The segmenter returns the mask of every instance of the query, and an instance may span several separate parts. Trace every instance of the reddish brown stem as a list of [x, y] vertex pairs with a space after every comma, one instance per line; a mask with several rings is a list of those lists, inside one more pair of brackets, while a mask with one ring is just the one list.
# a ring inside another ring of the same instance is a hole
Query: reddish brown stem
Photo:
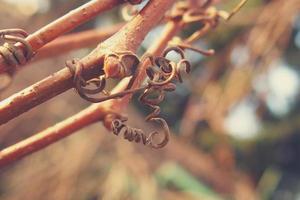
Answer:
[[[124, 2], [123, 0], [92, 0], [87, 3], [71, 11], [62, 17], [56, 20], [35, 32], [27, 37], [26, 40], [31, 45], [34, 52], [35, 52], [46, 44], [53, 40], [57, 37], [61, 35], [90, 20], [100, 13], [108, 10]], [[5, 72], [9, 70], [10, 66], [7, 65], [2, 57], [0, 57], [0, 74]]]
[[5, 149], [0, 152], [0, 167], [1, 167], [13, 161], [21, 158], [40, 149], [44, 148], [49, 145], [71, 134], [75, 131], [80, 129], [84, 127], [88, 124], [90, 124], [102, 119], [105, 115], [105, 111], [99, 109], [97, 113], [92, 106], [66, 120], [33, 136], [16, 144], [9, 147]]
[[[140, 13], [129, 22], [118, 32], [102, 43], [93, 51], [88, 55], [80, 60], [84, 67], [86, 78], [91, 78], [100, 75], [100, 70], [103, 66], [103, 65], [115, 67], [116, 65], [113, 60], [107, 60], [104, 64], [104, 57], [107, 53], [122, 51], [130, 51], [135, 52], [149, 31], [159, 23], [167, 10], [171, 7], [175, 0], [151, 0]], [[12, 96], [1, 102], [0, 103], [0, 124], [3, 124], [23, 113], [55, 96], [60, 94], [71, 88], [73, 86], [72, 81], [72, 74], [67, 67], [56, 73]]]

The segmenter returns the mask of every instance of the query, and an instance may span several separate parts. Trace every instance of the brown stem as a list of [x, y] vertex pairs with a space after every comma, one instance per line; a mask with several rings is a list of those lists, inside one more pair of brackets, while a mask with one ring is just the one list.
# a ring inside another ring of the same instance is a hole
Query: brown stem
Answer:
[[[18, 160], [30, 154], [40, 150], [53, 143], [75, 132], [80, 129], [98, 121], [103, 120], [106, 115], [112, 113], [115, 107], [119, 107], [120, 100], [111, 100], [98, 104], [94, 104], [77, 114], [37, 134], [5, 149], [0, 152], [0, 167], [8, 164], [13, 161]], [[153, 46], [149, 51], [155, 55], [160, 55], [167, 45], [168, 43], [177, 32], [180, 27], [173, 22], [169, 22], [165, 30], [161, 35], [162, 37]], [[125, 81], [120, 82], [115, 88], [113, 92], [117, 92], [121, 91], [125, 89], [128, 83], [128, 78], [125, 78]], [[135, 87], [141, 83], [143, 79], [138, 79]], [[125, 101], [122, 103], [122, 107], [125, 107]], [[145, 66], [142, 67], [145, 69]], [[128, 102], [127, 98], [126, 102]]]
[[[35, 52], [46, 44], [53, 40], [57, 37], [61, 35], [90, 20], [100, 13], [108, 10], [124, 2], [123, 0], [92, 0], [87, 3], [71, 11], [62, 17], [45, 26], [27, 37], [26, 40], [31, 45], [34, 52]], [[0, 74], [9, 71], [10, 66], [5, 63], [4, 59], [0, 56]]]
[[33, 62], [38, 60], [63, 54], [64, 53], [74, 50], [82, 48], [90, 47], [97, 44], [97, 43], [101, 42], [110, 37], [120, 29], [124, 24], [123, 23], [121, 24], [113, 25], [113, 26], [101, 29], [95, 29], [74, 33], [59, 37], [52, 42], [46, 45], [39, 50], [38, 54], [34, 57]]
[[0, 167], [4, 166], [11, 162], [19, 159], [23, 157], [40, 149], [44, 148], [50, 144], [55, 142], [71, 134], [75, 131], [80, 129], [84, 127], [88, 124], [90, 124], [102, 119], [105, 115], [106, 112], [100, 108], [96, 113], [93, 105], [68, 119], [31, 137], [5, 149], [0, 152]]
[[[86, 78], [91, 78], [100, 75], [100, 68], [104, 67], [109, 68], [116, 69], [115, 66], [117, 65], [115, 60], [106, 59], [104, 64], [104, 57], [107, 53], [122, 51], [130, 51], [135, 52], [149, 31], [159, 23], [167, 10], [171, 7], [175, 0], [151, 0], [140, 13], [129, 22], [118, 32], [102, 43], [88, 55], [80, 60], [85, 70]], [[60, 94], [71, 88], [73, 86], [72, 81], [72, 75], [68, 68], [65, 68], [52, 75], [14, 95], [0, 102], [0, 125], [5, 123], [23, 113], [55, 96]]]

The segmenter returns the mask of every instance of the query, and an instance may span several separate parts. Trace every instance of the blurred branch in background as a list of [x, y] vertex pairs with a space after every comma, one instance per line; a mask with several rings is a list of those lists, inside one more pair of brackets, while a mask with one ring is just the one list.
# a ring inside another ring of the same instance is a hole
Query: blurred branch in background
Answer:
[[[196, 90], [194, 95], [190, 96], [190, 101], [183, 118], [181, 130], [185, 130], [185, 137], [193, 138], [191, 134], [194, 134], [199, 121], [207, 121], [213, 132], [222, 133], [226, 132], [224, 129], [224, 120], [227, 114], [232, 107], [250, 93], [252, 88], [252, 82], [257, 75], [264, 72], [268, 67], [282, 55], [289, 40], [291, 34], [291, 30], [296, 16], [299, 10], [295, 5], [296, 1], [275, 1], [268, 4], [261, 12], [255, 21], [256, 23], [247, 35], [240, 35], [241, 39], [238, 38], [234, 40], [233, 44], [221, 54], [219, 60], [228, 64], [220, 63], [219, 66], [222, 69], [207, 69], [209, 76], [198, 80], [193, 88], [204, 88], [203, 91]], [[243, 49], [235, 60], [231, 60], [236, 48]], [[217, 77], [220, 70], [225, 72], [222, 77]], [[232, 152], [231, 147], [227, 143], [227, 151]], [[228, 143], [224, 136], [220, 136], [223, 142]], [[225, 65], [230, 65], [234, 65], [228, 69], [224, 69]], [[233, 166], [231, 161], [228, 167]], [[279, 14], [274, 16], [275, 11]], [[232, 160], [234, 158], [226, 158]], [[201, 95], [200, 101], [199, 94]], [[223, 147], [223, 153], [225, 150]]]
[[118, 24], [110, 27], [106, 27], [96, 30], [89, 30], [71, 34], [66, 35], [58, 38], [52, 42], [46, 45], [42, 48], [39, 51], [39, 52], [33, 60], [34, 61], [35, 61], [46, 58], [57, 56], [70, 51], [88, 47], [92, 47], [110, 37], [111, 36], [119, 30], [124, 24]]
[[[220, 64], [221, 70], [226, 72], [219, 82], [214, 77], [218, 75], [219, 70], [214, 70], [207, 74], [211, 77], [205, 77], [204, 81], [201, 79], [195, 84], [202, 84], [191, 87], [203, 88], [203, 91], [196, 90], [195, 96], [201, 94], [201, 101], [195, 101], [189, 105], [192, 107], [186, 109], [186, 114], [183, 119], [187, 122], [183, 122], [183, 126], [181, 130], [187, 130], [192, 129], [189, 122], [192, 121], [207, 120], [213, 130], [217, 132], [224, 132], [223, 126], [224, 122], [224, 118], [229, 109], [237, 102], [243, 98], [250, 92], [252, 84], [251, 82], [257, 74], [266, 70], [272, 63], [274, 61], [280, 57], [288, 41], [291, 30], [295, 17], [299, 10], [295, 5], [297, 1], [275, 1], [268, 4], [258, 17], [256, 21], [257, 25], [253, 27], [248, 36], [242, 36], [241, 42], [246, 37], [246, 43], [242, 44], [245, 49], [247, 55], [239, 58], [232, 63], [230, 60], [234, 50], [234, 46], [239, 45], [235, 43], [231, 51], [226, 48], [227, 53], [225, 52], [220, 54], [220, 61], [228, 60], [226, 63], [231, 63], [235, 66], [230, 67], [229, 70], [223, 69], [226, 65]], [[195, 115], [191, 114], [192, 109], [201, 112]], [[275, 11], [279, 14], [274, 16]], [[186, 132], [186, 134], [191, 134], [190, 131]], [[265, 19], [269, 19], [267, 23]], [[207, 71], [211, 71], [210, 67]], [[193, 95], [190, 99], [194, 99]], [[194, 109], [195, 105], [198, 109]]]

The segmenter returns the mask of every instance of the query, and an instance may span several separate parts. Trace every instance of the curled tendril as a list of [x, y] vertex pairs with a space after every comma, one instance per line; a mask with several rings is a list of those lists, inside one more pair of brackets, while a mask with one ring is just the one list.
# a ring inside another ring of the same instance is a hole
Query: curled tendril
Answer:
[[[112, 94], [105, 90], [107, 78], [104, 74], [98, 77], [87, 80], [83, 79], [83, 70], [84, 68], [82, 63], [77, 59], [74, 59], [66, 61], [66, 65], [74, 76], [73, 80], [75, 89], [76, 89], [78, 94], [84, 99], [88, 101], [93, 103], [97, 103], [105, 101], [114, 98], [119, 98], [132, 93], [137, 91], [135, 90], [130, 90], [131, 86], [128, 84], [128, 90], [121, 92], [117, 94]], [[112, 57], [116, 58], [119, 62], [118, 73], [118, 77], [124, 77], [132, 75], [139, 64], [139, 60], [137, 56], [131, 52], [127, 52], [123, 51], [124, 52], [112, 53], [107, 55], [107, 57]], [[89, 95], [99, 94], [102, 93], [102, 96], [98, 97], [93, 97]], [[140, 88], [136, 90], [142, 90]]]
[[207, 51], [197, 48], [193, 47], [190, 43], [191, 43], [197, 40], [207, 33], [210, 29], [216, 26], [219, 18], [217, 14], [217, 10], [213, 7], [211, 7], [207, 9], [201, 9], [192, 7], [188, 2], [179, 2], [172, 11], [169, 17], [170, 20], [181, 21], [184, 25], [188, 25], [194, 23], [199, 23], [201, 26], [201, 28], [185, 39], [182, 39], [178, 37], [175, 37], [171, 42], [170, 40], [170, 45], [179, 47], [184, 50], [188, 49], [207, 56], [211, 55], [215, 52], [213, 50], [209, 50]]
[[[32, 57], [34, 53], [31, 46], [25, 39], [28, 35], [28, 33], [21, 29], [3, 29], [5, 30], [0, 30], [0, 43], [2, 39], [3, 46], [0, 46], [0, 54], [3, 58], [6, 63], [10, 66], [10, 68], [7, 72], [7, 73], [10, 78], [10, 80], [1, 86], [0, 91], [1, 91], [8, 87], [12, 81], [11, 80], [11, 78], [14, 74], [18, 66], [26, 64]], [[24, 50], [14, 45], [16, 43], [20, 43], [24, 46]]]
[[[0, 39], [2, 39], [4, 43], [0, 48], [0, 54], [4, 59], [12, 68], [9, 73], [13, 74], [17, 66], [25, 64], [33, 55], [33, 51], [31, 45], [24, 39], [29, 35], [24, 30], [20, 29], [7, 29], [3, 30], [0, 30]], [[15, 46], [14, 44], [20, 42], [24, 47], [24, 53], [23, 50]]]
[[[108, 95], [107, 91], [104, 90], [104, 89], [106, 85], [106, 80], [104, 76], [103, 75], [97, 78], [94, 78], [87, 81], [82, 77], [83, 65], [78, 59], [72, 59], [74, 60], [70, 60], [66, 61], [66, 65], [74, 76], [73, 80], [75, 88], [80, 96], [84, 99], [91, 102], [96, 103], [98, 102], [98, 98], [89, 96], [86, 94], [97, 94], [102, 92], [103, 94]], [[86, 87], [91, 85], [95, 85], [93, 86], [96, 88], [90, 89]]]
[[220, 11], [213, 7], [209, 7], [212, 1], [208, 0], [201, 6], [196, 8], [192, 5], [187, 2], [180, 2], [176, 4], [169, 17], [170, 20], [181, 21], [184, 25], [188, 25], [194, 23], [199, 23], [201, 26], [201, 28], [185, 39], [178, 42], [177, 40], [176, 45], [184, 49], [188, 48], [189, 49], [197, 52], [203, 54], [211, 54], [214, 52], [210, 51], [206, 52], [200, 49], [191, 46], [190, 43], [194, 42], [200, 38], [204, 35], [210, 30], [218, 25], [220, 18], [222, 18], [227, 21], [241, 9], [245, 4], [248, 0], [241, 0], [239, 4], [233, 8], [232, 12]]
[[[177, 47], [168, 47], [163, 53], [162, 57], [154, 57], [150, 55], [144, 56], [141, 62], [139, 60], [134, 54], [130, 54], [123, 52], [125, 54], [109, 54], [108, 56], [116, 57], [119, 61], [120, 65], [119, 67], [120, 69], [119, 73], [124, 76], [133, 75], [127, 87], [124, 91], [115, 94], [111, 94], [105, 90], [106, 83], [106, 79], [105, 74], [98, 77], [89, 80], [85, 80], [82, 75], [84, 67], [82, 63], [77, 59], [70, 60], [66, 62], [66, 65], [74, 76], [73, 80], [75, 88], [80, 96], [84, 99], [93, 103], [97, 103], [111, 99], [124, 97], [126, 95], [134, 93], [138, 91], [143, 91], [147, 89], [155, 88], [156, 90], [161, 89], [165, 91], [170, 91], [174, 90], [173, 86], [169, 83], [174, 80], [182, 81], [181, 73], [184, 71], [189, 74], [191, 66], [189, 61], [185, 57], [184, 53], [182, 49]], [[139, 64], [144, 63], [146, 59], [149, 59], [152, 66], [149, 66], [146, 71], [148, 77], [148, 81], [146, 85], [136, 89], [130, 89], [136, 77], [137, 73], [131, 72], [130, 73], [125, 71], [125, 68], [128, 69], [128, 64], [131, 63], [132, 68], [136, 69]], [[168, 55], [172, 50], [180, 56], [180, 60], [178, 62], [172, 61], [167, 58]], [[94, 95], [99, 93], [104, 94], [100, 97], [92, 97], [88, 95]], [[91, 85], [95, 88], [90, 89]], [[125, 61], [127, 57], [129, 60]]]
[[116, 135], [118, 135], [122, 133], [122, 131], [124, 135], [124, 139], [125, 139], [131, 142], [133, 141], [137, 143], [141, 142], [145, 145], [149, 145], [151, 142], [151, 136], [149, 136], [147, 137], [141, 129], [133, 128], [129, 127], [124, 123], [126, 120], [115, 119], [112, 123], [112, 132]]
[[[80, 96], [88, 101], [96, 103], [112, 99], [120, 98], [126, 95], [138, 92], [142, 92], [139, 98], [139, 100], [143, 105], [148, 106], [153, 109], [151, 113], [146, 116], [145, 121], [157, 123], [161, 127], [163, 132], [154, 131], [148, 134], [146, 134], [143, 130], [126, 125], [127, 119], [118, 117], [116, 117], [111, 121], [110, 125], [114, 134], [117, 135], [123, 134], [125, 139], [131, 142], [135, 142], [144, 144], [153, 148], [162, 148], [168, 143], [170, 135], [168, 124], [163, 118], [159, 117], [160, 111], [159, 105], [164, 99], [166, 92], [170, 92], [176, 90], [176, 85], [172, 81], [177, 81], [182, 82], [181, 72], [190, 73], [191, 63], [185, 58], [184, 49], [177, 47], [168, 47], [163, 53], [161, 57], [155, 57], [147, 54], [142, 58], [141, 62], [138, 60], [130, 63], [135, 63], [136, 67], [148, 59], [150, 60], [151, 65], [147, 68], [146, 73], [148, 77], [148, 81], [145, 85], [135, 89], [131, 89], [132, 81], [134, 81], [137, 73], [131, 72], [133, 76], [125, 91], [113, 94], [110, 94], [104, 90], [106, 82], [105, 76], [103, 75], [98, 78], [91, 79], [87, 81], [82, 77], [83, 65], [79, 60], [75, 59], [66, 62], [67, 66], [74, 75], [74, 84]], [[126, 54], [124, 51], [124, 54], [111, 54], [107, 55], [117, 58], [120, 62], [120, 67], [124, 67], [128, 68], [128, 63], [125, 58], [135, 59], [132, 54]], [[174, 61], [167, 58], [171, 52], [175, 52], [179, 57], [179, 61]], [[99, 98], [90, 97], [86, 94], [95, 94], [99, 92], [104, 93], [104, 96]], [[91, 89], [86, 89], [91, 83], [97, 88]], [[130, 74], [121, 70], [119, 72], [126, 76]], [[156, 137], [162, 138], [160, 142], [156, 142]]]
[[[149, 59], [152, 66], [148, 67], [147, 74], [149, 80], [146, 86], [143, 87], [143, 93], [140, 95], [139, 100], [141, 103], [153, 109], [151, 113], [146, 116], [145, 121], [148, 122], [154, 122], [160, 125], [163, 132], [153, 131], [147, 135], [143, 130], [130, 127], [124, 123], [128, 120], [117, 119], [113, 120], [111, 124], [112, 130], [114, 134], [118, 135], [123, 133], [125, 139], [129, 141], [141, 142], [145, 145], [147, 145], [153, 148], [162, 148], [168, 143], [170, 136], [169, 126], [165, 120], [159, 116], [161, 110], [159, 104], [163, 101], [165, 96], [165, 92], [170, 92], [176, 90], [176, 85], [170, 82], [176, 79], [182, 82], [181, 73], [183, 69], [186, 73], [190, 73], [190, 64], [185, 58], [183, 50], [179, 48], [175, 47], [169, 47], [163, 52], [163, 56], [154, 58], [153, 56], [148, 56], [143, 59]], [[180, 57], [180, 61], [177, 63], [166, 58], [171, 51], [176, 52]], [[155, 136], [163, 137], [159, 143], [155, 142]]]
[[151, 146], [151, 147], [155, 148], [159, 148], [157, 145], [153, 144], [153, 136], [157, 133], [150, 133], [147, 137], [147, 135], [143, 130], [136, 128], [129, 127], [129, 126], [124, 123], [127, 121], [127, 120], [116, 119], [112, 121], [112, 132], [117, 136], [123, 133], [124, 137], [124, 139], [129, 141], [138, 143], [142, 142], [142, 144]]
[[[165, 85], [169, 83], [176, 78], [182, 83], [182, 79], [181, 74], [183, 68], [186, 73], [190, 72], [191, 65], [189, 61], [185, 58], [184, 52], [181, 48], [177, 47], [169, 47], [163, 52], [163, 56], [155, 58], [154, 62], [152, 62], [152, 66], [147, 69], [147, 74], [149, 78], [148, 84], [156, 87]], [[167, 57], [170, 52], [174, 52], [180, 56], [180, 60], [177, 62], [169, 60]]]
[[110, 77], [115, 78], [121, 78], [130, 76], [134, 73], [138, 66], [140, 62], [138, 56], [132, 52], [130, 51], [120, 51], [116, 52], [113, 52], [107, 55], [106, 54], [106, 59], [110, 57], [112, 57], [118, 60], [118, 71], [112, 76]]
[[[175, 89], [173, 84], [169, 84], [168, 86], [161, 88], [157, 89], [152, 87], [148, 88], [145, 88], [144, 92], [140, 95], [139, 100], [142, 104], [149, 106], [154, 110], [145, 118], [145, 122], [153, 122], [158, 123], [161, 127], [163, 131], [162, 140], [158, 143], [155, 142], [155, 136], [159, 136], [161, 132], [155, 131], [152, 132], [147, 135], [143, 130], [137, 128], [133, 128], [125, 124], [128, 118], [118, 119], [114, 119], [111, 124], [112, 131], [115, 135], [119, 135], [123, 133], [125, 139], [131, 142], [133, 141], [137, 143], [142, 142], [142, 144], [149, 146], [156, 149], [164, 147], [168, 142], [170, 137], [170, 133], [169, 128], [167, 122], [163, 118], [159, 117], [160, 112], [160, 108], [158, 104], [164, 101], [165, 91], [171, 91], [170, 87], [171, 88]], [[153, 92], [158, 92], [158, 96], [150, 98], [150, 96], [153, 96]]]

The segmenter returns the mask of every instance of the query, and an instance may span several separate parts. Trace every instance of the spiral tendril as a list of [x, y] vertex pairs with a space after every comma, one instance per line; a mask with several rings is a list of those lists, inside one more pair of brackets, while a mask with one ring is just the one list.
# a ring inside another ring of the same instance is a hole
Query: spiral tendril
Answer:
[[[104, 89], [106, 85], [106, 80], [103, 74], [97, 78], [94, 78], [87, 81], [82, 77], [83, 65], [78, 59], [73, 59], [71, 60], [66, 61], [66, 65], [74, 76], [73, 77], [74, 86], [80, 96], [81, 97], [86, 100], [95, 103], [96, 103], [100, 100], [97, 98], [88, 96], [88, 94], [95, 94], [102, 93], [106, 95], [110, 94]], [[86, 88], [91, 85], [95, 86], [94, 87], [93, 89]]]
[[173, 45], [177, 45], [183, 49], [189, 49], [205, 55], [210, 55], [214, 53], [212, 50], [206, 51], [196, 48], [191, 46], [190, 43], [194, 42], [200, 38], [213, 28], [217, 26], [221, 18], [227, 21], [233, 16], [245, 5], [248, 0], [241, 0], [239, 4], [233, 8], [232, 12], [227, 12], [222, 10], [218, 10], [214, 7], [209, 7], [212, 1], [206, 1], [200, 8], [196, 6], [196, 7], [187, 2], [178, 2], [167, 18], [170, 20], [181, 21], [184, 25], [188, 25], [194, 23], [199, 23], [201, 26], [201, 28], [185, 39], [181, 39], [176, 41]]
[[[160, 111], [159, 104], [164, 100], [165, 92], [170, 92], [176, 90], [176, 85], [171, 82], [175, 80], [182, 82], [182, 78], [181, 76], [182, 70], [189, 74], [191, 65], [185, 57], [184, 52], [180, 47], [168, 47], [163, 53], [161, 57], [155, 57], [150, 55], [144, 56], [140, 63], [138, 59], [133, 62], [134, 67], [138, 67], [139, 64], [144, 63], [146, 59], [150, 60], [151, 65], [147, 68], [146, 72], [148, 79], [147, 84], [135, 89], [131, 89], [131, 84], [129, 83], [126, 90], [115, 94], [109, 94], [109, 92], [105, 91], [106, 79], [104, 75], [86, 81], [83, 77], [82, 74], [84, 67], [82, 63], [77, 59], [70, 60], [66, 62], [66, 65], [74, 76], [73, 80], [74, 82], [74, 86], [81, 97], [91, 102], [96, 103], [112, 99], [124, 97], [126, 95], [135, 93], [139, 91], [143, 93], [139, 96], [139, 101], [144, 105], [148, 106], [153, 109], [151, 113], [146, 116], [145, 121], [148, 122], [153, 122], [159, 124], [163, 131], [162, 135], [158, 131], [154, 131], [148, 134], [146, 134], [143, 130], [130, 127], [124, 123], [128, 120], [126, 119], [115, 118], [111, 123], [112, 132], [116, 135], [123, 133], [125, 139], [131, 142], [133, 141], [138, 143], [140, 142], [145, 145], [155, 148], [162, 148], [168, 143], [170, 135], [168, 124], [163, 118], [159, 117]], [[136, 58], [131, 52], [123, 52], [123, 54], [112, 54], [106, 55], [117, 58], [120, 62], [120, 68], [128, 68], [128, 64], [123, 58]], [[173, 61], [167, 58], [170, 52], [174, 52], [179, 55], [179, 61]], [[89, 94], [96, 94], [100, 92], [105, 95], [101, 97], [90, 97]], [[159, 143], [155, 142], [155, 135], [162, 136], [162, 139]], [[123, 70], [119, 70], [123, 75], [128, 76], [130, 73], [137, 74], [132, 72], [128, 73]], [[86, 88], [92, 84], [93, 84], [95, 88], [91, 89]], [[133, 82], [135, 76], [133, 76]]]
[[[130, 90], [131, 87], [128, 84], [128, 90], [121, 92], [117, 94], [111, 94], [105, 89], [107, 80], [106, 74], [104, 73], [98, 77], [87, 80], [83, 79], [83, 73], [84, 67], [79, 59], [74, 59], [66, 61], [66, 65], [70, 71], [73, 75], [73, 79], [74, 87], [79, 95], [84, 99], [88, 101], [93, 103], [97, 103], [105, 101], [110, 99], [123, 97], [124, 95], [136, 92], [136, 90]], [[119, 51], [121, 52], [111, 53], [107, 55], [106, 54], [106, 58], [111, 57], [115, 57], [118, 61], [118, 68], [117, 77], [124, 77], [131, 76], [134, 72], [139, 64], [139, 60], [136, 55], [129, 51]], [[102, 93], [102, 96], [98, 97], [91, 96], [89, 95], [94, 95]], [[91, 89], [88, 87], [94, 87]], [[140, 90], [142, 89], [137, 89]]]
[[[160, 135], [160, 133], [156, 131], [150, 132], [152, 133], [147, 134], [142, 130], [137, 128], [133, 128], [125, 124], [128, 118], [118, 119], [114, 119], [111, 124], [112, 131], [115, 135], [119, 135], [123, 132], [124, 139], [129, 141], [138, 143], [140, 142], [144, 145], [146, 145], [156, 149], [164, 147], [168, 142], [170, 137], [170, 133], [169, 128], [167, 122], [163, 118], [159, 117], [160, 111], [161, 110], [158, 104], [164, 100], [164, 89], [161, 88], [157, 89], [152, 87], [150, 88], [146, 88], [142, 94], [140, 95], [139, 100], [142, 104], [146, 105], [152, 108], [154, 110], [146, 116], [145, 121], [148, 122], [153, 122], [158, 123], [161, 127], [163, 131], [163, 136], [162, 140], [157, 144], [154, 139], [155, 135]], [[158, 90], [160, 94], [154, 98], [149, 98], [154, 94], [152, 93]]]
[[[3, 43], [0, 47], [0, 54], [3, 58], [6, 63], [10, 66], [10, 68], [7, 72], [10, 78], [10, 80], [0, 88], [0, 92], [1, 91], [8, 87], [11, 82], [11, 78], [14, 74], [18, 66], [26, 64], [32, 57], [34, 54], [31, 46], [25, 39], [28, 35], [29, 34], [25, 31], [21, 29], [3, 29], [5, 30], [0, 30], [0, 41]], [[23, 45], [24, 49], [24, 50], [14, 45], [17, 43], [21, 43]]]
[[[5, 30], [0, 30], [0, 38], [4, 43], [0, 48], [0, 54], [4, 59], [6, 63], [12, 67], [10, 71], [8, 72], [12, 75], [15, 71], [17, 66], [22, 65], [24, 65], [33, 55], [33, 51], [31, 46], [25, 39], [28, 35], [28, 33], [21, 29], [3, 29]], [[20, 48], [17, 47], [13, 44], [20, 42], [24, 47], [24, 51]]]
[[[151, 65], [147, 69], [146, 73], [148, 77], [148, 81], [146, 86], [141, 87], [143, 91], [138, 100], [143, 104], [151, 108], [152, 112], [145, 117], [145, 122], [153, 122], [158, 124], [162, 129], [162, 135], [159, 131], [154, 131], [148, 134], [147, 134], [142, 130], [137, 128], [133, 128], [129, 126], [125, 123], [128, 119], [123, 119], [117, 118], [113, 120], [111, 124], [112, 130], [115, 135], [119, 135], [123, 133], [125, 139], [131, 142], [133, 141], [138, 143], [140, 142], [145, 145], [149, 146], [153, 148], [161, 148], [165, 146], [169, 141], [170, 135], [169, 127], [167, 123], [163, 118], [159, 117], [161, 109], [160, 110], [159, 104], [163, 101], [165, 96], [165, 92], [170, 92], [176, 90], [176, 85], [171, 81], [176, 80], [182, 83], [181, 72], [183, 69], [186, 73], [190, 73], [190, 65], [189, 61], [185, 59], [184, 53], [182, 49], [177, 47], [168, 47], [163, 53], [162, 57], [154, 57], [148, 55], [145, 59], [149, 58]], [[167, 58], [168, 54], [173, 51], [179, 55], [180, 59], [178, 62], [172, 61]], [[157, 143], [154, 138], [156, 135], [162, 137], [161, 141]]]

